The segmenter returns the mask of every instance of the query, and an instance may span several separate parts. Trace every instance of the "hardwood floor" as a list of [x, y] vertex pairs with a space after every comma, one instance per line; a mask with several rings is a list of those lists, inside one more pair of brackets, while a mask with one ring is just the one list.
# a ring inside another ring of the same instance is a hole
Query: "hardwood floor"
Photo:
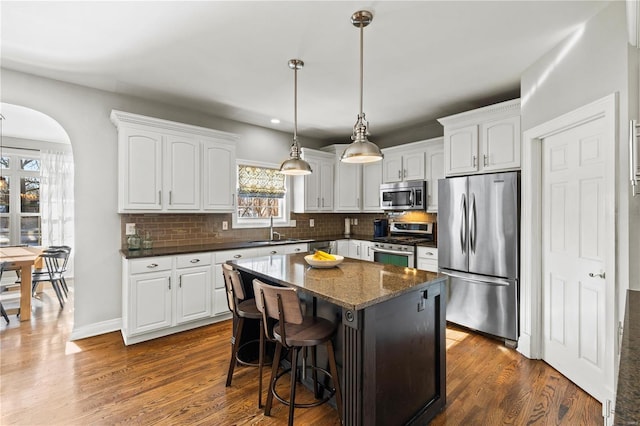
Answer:
[[[48, 289], [34, 305], [31, 322], [20, 323], [13, 314], [10, 325], [0, 325], [0, 425], [94, 425], [127, 424], [278, 425], [286, 423], [288, 408], [275, 401], [271, 417], [265, 417], [257, 407], [257, 368], [237, 367], [231, 387], [225, 387], [231, 330], [229, 321], [140, 344], [125, 347], [118, 332], [72, 342], [67, 341], [72, 329], [73, 305], [71, 300], [62, 311], [52, 291]], [[447, 409], [432, 421], [432, 425], [495, 425], [500, 424], [529, 425], [601, 425], [602, 421], [600, 404], [543, 362], [529, 360], [493, 340], [455, 328], [447, 330]], [[296, 410], [296, 425], [339, 425], [336, 410], [325, 404], [319, 407]], [[270, 371], [265, 370], [265, 384]]]

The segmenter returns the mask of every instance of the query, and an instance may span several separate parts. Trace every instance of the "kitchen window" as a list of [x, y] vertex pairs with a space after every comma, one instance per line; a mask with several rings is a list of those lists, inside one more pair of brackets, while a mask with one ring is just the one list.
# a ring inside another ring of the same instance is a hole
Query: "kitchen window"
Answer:
[[289, 225], [289, 197], [287, 189], [289, 182], [288, 177], [280, 173], [277, 166], [240, 160], [237, 164], [237, 202], [234, 214], [234, 227], [260, 227], [269, 226], [270, 218], [273, 217], [274, 223], [283, 226]]
[[40, 160], [38, 152], [23, 152], [15, 150], [3, 153], [0, 159], [0, 173], [2, 177], [0, 181], [0, 246], [24, 244], [33, 245], [41, 245], [40, 177]]

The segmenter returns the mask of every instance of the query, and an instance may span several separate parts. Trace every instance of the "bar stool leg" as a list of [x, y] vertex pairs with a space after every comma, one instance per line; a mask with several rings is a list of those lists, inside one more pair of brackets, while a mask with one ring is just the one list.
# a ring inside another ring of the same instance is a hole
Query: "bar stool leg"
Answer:
[[281, 356], [282, 349], [282, 345], [279, 343], [277, 343], [273, 361], [272, 364], [272, 369], [269, 390], [265, 407], [264, 412], [266, 416], [270, 416], [270, 413], [273, 401], [273, 396], [275, 387], [276, 377]]
[[289, 408], [289, 416], [288, 425], [293, 426], [294, 411], [295, 405], [295, 401], [297, 373], [297, 364], [299, 351], [299, 347], [292, 347], [291, 364], [291, 388]]
[[231, 386], [232, 379], [235, 366], [237, 362], [238, 340], [242, 332], [244, 323], [244, 318], [240, 317], [239, 316], [237, 325], [234, 333], [232, 336], [231, 341], [232, 345], [231, 349], [231, 357], [228, 372], [226, 383], [226, 387]]
[[334, 350], [333, 345], [331, 340], [327, 340], [326, 344], [328, 355], [330, 368], [330, 372], [332, 376], [334, 382], [335, 392], [335, 396], [339, 417], [342, 422], [343, 416], [343, 406], [342, 395], [341, 391], [340, 378], [338, 375], [336, 362]]
[[320, 395], [318, 381], [317, 368], [316, 348], [315, 346], [308, 349], [311, 351], [312, 369], [312, 374], [314, 390], [314, 396], [316, 399], [320, 399]]
[[259, 374], [258, 404], [258, 408], [262, 408], [262, 392], [263, 370], [264, 354], [265, 350], [264, 345], [265, 347], [265, 334], [262, 320], [259, 323], [260, 330], [259, 345], [259, 364], [258, 368]]

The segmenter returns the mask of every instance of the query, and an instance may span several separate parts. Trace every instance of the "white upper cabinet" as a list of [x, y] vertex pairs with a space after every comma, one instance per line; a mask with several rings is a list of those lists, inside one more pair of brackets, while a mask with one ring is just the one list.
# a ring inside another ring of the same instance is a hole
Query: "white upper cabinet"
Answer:
[[390, 148], [383, 150], [384, 155], [383, 164], [383, 181], [387, 183], [414, 180], [425, 180], [425, 152], [423, 148], [413, 149], [417, 145], [411, 144], [407, 144], [396, 147]]
[[236, 172], [235, 166], [236, 158], [235, 146], [224, 141], [220, 141], [210, 139], [203, 141], [203, 209], [209, 211], [220, 211], [227, 212], [233, 210], [235, 203], [235, 188], [236, 184], [235, 180]]
[[520, 156], [521, 144], [520, 118], [520, 99], [513, 100], [447, 117], [438, 120], [444, 127], [444, 171], [447, 176], [490, 172], [519, 169], [521, 164]]
[[333, 211], [334, 192], [334, 155], [329, 153], [305, 148], [302, 148], [302, 156], [304, 160], [308, 162], [312, 170], [311, 174], [303, 176], [295, 176], [293, 180], [294, 192], [294, 207], [293, 211], [297, 213], [312, 212], [329, 212]]
[[236, 136], [229, 133], [113, 110], [110, 117], [118, 129], [119, 192], [118, 212], [141, 213], [150, 211], [178, 213], [190, 213], [212, 210], [229, 212], [233, 210]]
[[427, 197], [427, 212], [431, 212], [436, 213], [438, 208], [438, 180], [445, 177], [444, 168], [444, 153], [443, 138], [436, 138], [431, 140], [425, 154], [426, 160]]
[[162, 185], [162, 137], [160, 133], [125, 127], [119, 130], [119, 211], [126, 210], [158, 210], [162, 209], [161, 199]]
[[383, 162], [377, 160], [377, 162], [365, 164], [362, 165], [362, 212], [381, 212], [380, 203], [380, 185], [382, 182], [382, 178]]

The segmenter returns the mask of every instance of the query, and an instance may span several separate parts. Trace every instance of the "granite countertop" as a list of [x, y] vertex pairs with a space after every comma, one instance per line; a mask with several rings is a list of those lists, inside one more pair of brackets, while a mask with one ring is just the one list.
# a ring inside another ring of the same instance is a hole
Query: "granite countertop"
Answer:
[[[175, 255], [226, 250], [253, 248], [277, 245], [330, 241], [346, 238], [342, 235], [334, 235], [332, 236], [326, 236], [310, 238], [287, 239], [271, 241], [266, 240], [252, 241], [233, 241], [218, 243], [190, 245], [172, 246], [161, 247], [145, 250], [135, 250], [121, 249], [120, 251], [123, 257], [127, 259], [144, 258], [149, 257]], [[355, 235], [350, 238], [373, 241], [372, 236], [363, 236]]]
[[290, 255], [276, 255], [235, 260], [231, 262], [239, 269], [260, 278], [286, 286], [296, 287], [306, 291], [317, 297], [347, 309], [358, 310], [371, 306], [412, 290], [415, 286], [439, 280], [445, 280], [446, 276], [416, 269], [346, 258], [338, 267], [326, 269], [311, 268], [304, 259], [305, 254], [292, 254]]
[[628, 290], [624, 325], [621, 349], [615, 409], [615, 425], [640, 425], [640, 291]]

